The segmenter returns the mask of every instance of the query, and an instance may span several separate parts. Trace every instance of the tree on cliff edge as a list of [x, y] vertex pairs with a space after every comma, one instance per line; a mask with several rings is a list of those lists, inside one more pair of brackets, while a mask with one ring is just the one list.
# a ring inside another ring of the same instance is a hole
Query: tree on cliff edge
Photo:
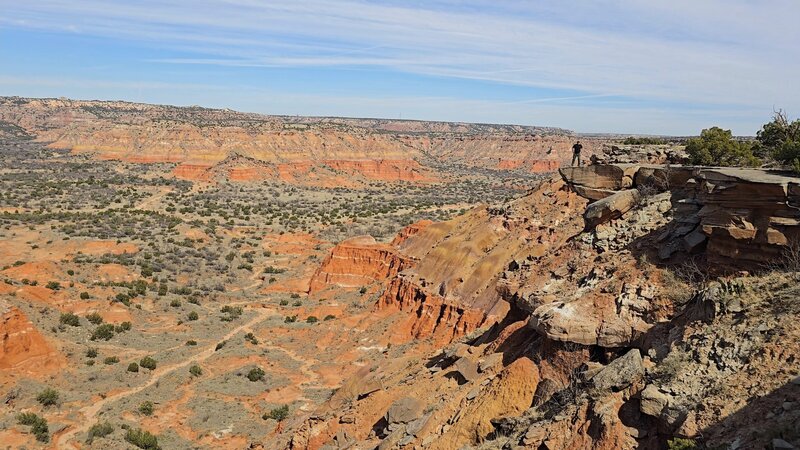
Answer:
[[792, 167], [796, 172], [800, 172], [800, 119], [790, 121], [786, 113], [780, 110], [775, 112], [772, 121], [764, 125], [757, 135], [757, 144], [755, 150], [759, 155], [771, 156], [776, 160], [784, 164]]
[[691, 139], [687, 142], [686, 149], [691, 164], [717, 166], [758, 166], [761, 162], [753, 153], [752, 144], [735, 140], [730, 130], [724, 130], [718, 127], [713, 127], [702, 131], [700, 137]]

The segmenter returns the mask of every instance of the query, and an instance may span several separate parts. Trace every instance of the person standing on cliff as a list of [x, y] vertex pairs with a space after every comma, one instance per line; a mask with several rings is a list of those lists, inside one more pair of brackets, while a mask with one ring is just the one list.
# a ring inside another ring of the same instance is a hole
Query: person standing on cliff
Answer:
[[571, 165], [575, 166], [577, 161], [577, 166], [581, 167], [581, 159], [580, 159], [582, 147], [583, 147], [579, 140], [572, 146], [573, 154]]

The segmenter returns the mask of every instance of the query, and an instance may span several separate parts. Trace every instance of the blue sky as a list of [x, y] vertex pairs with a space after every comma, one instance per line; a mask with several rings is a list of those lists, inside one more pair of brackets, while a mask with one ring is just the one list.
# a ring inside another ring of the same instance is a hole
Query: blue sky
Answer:
[[776, 107], [800, 115], [800, 26], [800, 2], [793, 0], [576, 0], [374, 1], [352, 0], [137, 0], [0, 0], [0, 95], [10, 95], [110, 99], [217, 107], [273, 114], [403, 118], [559, 126], [583, 132], [694, 134], [713, 124], [733, 129], [737, 134], [754, 134]]

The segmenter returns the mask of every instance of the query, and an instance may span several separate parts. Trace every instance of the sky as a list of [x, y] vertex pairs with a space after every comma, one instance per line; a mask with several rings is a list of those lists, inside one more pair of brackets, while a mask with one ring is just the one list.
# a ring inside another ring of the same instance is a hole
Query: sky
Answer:
[[337, 0], [0, 0], [0, 95], [115, 100], [216, 107], [271, 114], [394, 118], [556, 126], [581, 132], [692, 135], [709, 126], [720, 126], [740, 135], [753, 135], [777, 108], [800, 116], [800, 2], [796, 0], [471, 0], [381, 1]]

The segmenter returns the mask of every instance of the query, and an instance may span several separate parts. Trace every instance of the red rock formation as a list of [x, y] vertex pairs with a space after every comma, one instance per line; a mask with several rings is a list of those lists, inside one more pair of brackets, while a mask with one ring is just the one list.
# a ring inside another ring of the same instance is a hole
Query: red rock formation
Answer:
[[425, 219], [414, 223], [407, 226], [402, 229], [395, 237], [390, 244], [395, 247], [399, 246], [411, 237], [418, 234], [434, 222], [430, 220]]
[[428, 293], [412, 282], [399, 276], [393, 279], [377, 303], [378, 309], [394, 308], [411, 314], [410, 319], [399, 334], [408, 339], [433, 337], [436, 342], [446, 344], [479, 328], [486, 322], [487, 316], [483, 310], [476, 308], [469, 308], [444, 299], [440, 296]]
[[419, 182], [428, 181], [433, 181], [433, 178], [428, 174], [429, 170], [420, 165], [417, 161], [410, 159], [382, 160], [325, 160], [324, 164], [335, 170], [358, 175], [370, 180]]
[[211, 178], [210, 170], [212, 166], [208, 165], [188, 164], [180, 164], [173, 169], [173, 174], [178, 178], [194, 181], [209, 181]]
[[0, 369], [10, 369], [32, 361], [39, 361], [40, 363], [53, 357], [55, 352], [40, 333], [20, 310], [14, 307], [0, 302], [0, 338], [3, 342], [0, 346]]
[[351, 288], [364, 286], [378, 280], [384, 280], [395, 276], [400, 272], [411, 265], [411, 260], [399, 254], [395, 248], [386, 244], [378, 243], [370, 236], [361, 236], [354, 238], [348, 239], [335, 246], [314, 274], [310, 283], [309, 293], [313, 294], [332, 286]]

